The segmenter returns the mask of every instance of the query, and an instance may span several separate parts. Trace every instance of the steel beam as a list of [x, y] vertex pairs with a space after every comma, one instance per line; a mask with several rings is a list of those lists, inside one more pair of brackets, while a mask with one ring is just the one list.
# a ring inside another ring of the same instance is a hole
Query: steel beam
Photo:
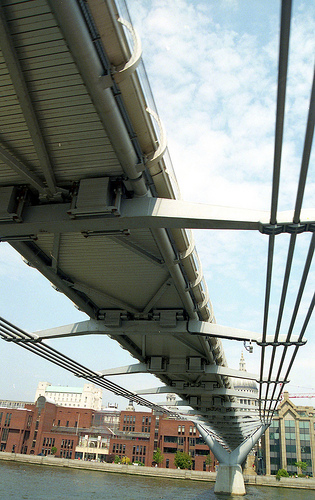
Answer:
[[135, 243], [128, 237], [124, 238], [117, 236], [109, 236], [109, 240], [110, 239], [119, 245], [124, 247], [128, 249], [128, 250], [145, 259], [151, 263], [159, 267], [163, 266], [164, 264], [164, 260], [157, 257], [145, 249], [141, 247]]
[[93, 287], [77, 282], [72, 285], [74, 289], [82, 292], [88, 296], [95, 295], [104, 300], [109, 302], [115, 306], [121, 309], [129, 312], [133, 314], [138, 314], [141, 312], [129, 304], [123, 301], [104, 292]]
[[154, 306], [158, 301], [164, 294], [168, 288], [172, 285], [172, 280], [168, 277], [164, 282], [158, 289], [155, 294], [154, 294], [146, 305], [142, 312], [146, 315]]
[[160, 387], [143, 389], [136, 391], [135, 390], [136, 394], [149, 394], [170, 393], [175, 392], [180, 395], [186, 395], [201, 396], [202, 402], [207, 398], [214, 396], [223, 396], [242, 397], [246, 397], [246, 399], [257, 400], [257, 395], [253, 394], [245, 394], [242, 390], [229, 389], [222, 387], [223, 388], [206, 389], [203, 387], [185, 387], [179, 390], [179, 389], [173, 386], [162, 386]]
[[[85, 331], [85, 327], [80, 328], [73, 330], [71, 325], [43, 331], [40, 334], [42, 338], [51, 337], [64, 337], [78, 335], [87, 335], [95, 333], [106, 334], [113, 336], [119, 336], [127, 334], [160, 335], [173, 335], [179, 341], [184, 343], [188, 341], [184, 334], [218, 337], [236, 340], [251, 340], [260, 344], [262, 339], [261, 335], [256, 333], [215, 324], [193, 320], [188, 322], [188, 328], [186, 321], [177, 320], [174, 327], [164, 327], [159, 321], [147, 320], [121, 320], [120, 325], [113, 328], [106, 326], [103, 320], [99, 320], [99, 324], [92, 323]], [[263, 382], [271, 381], [284, 383], [286, 380], [278, 380], [273, 377], [260, 379], [258, 375], [249, 374], [248, 372], [238, 371], [217, 365], [213, 368], [206, 366], [199, 371], [206, 373], [213, 373], [217, 375], [223, 375], [240, 378], [250, 379]], [[142, 311], [137, 310], [130, 305], [103, 292], [99, 291], [80, 283], [74, 283], [71, 288], [87, 294], [92, 293], [102, 296], [117, 306], [123, 311], [127, 311], [133, 314], [147, 314], [148, 306]], [[276, 341], [277, 345], [286, 345], [287, 336], [281, 334]], [[181, 368], [168, 366], [166, 371], [175, 373], [183, 369]], [[265, 340], [267, 345], [273, 345], [274, 341], [274, 336], [267, 336]], [[296, 343], [300, 338], [296, 335], [291, 337], [290, 342], [292, 344]], [[167, 286], [168, 280], [159, 291], [164, 290], [164, 285]], [[300, 342], [307, 342], [303, 338]], [[203, 355], [201, 350], [199, 355]]]
[[24, 178], [27, 183], [31, 185], [36, 189], [37, 189], [40, 194], [46, 194], [47, 189], [42, 180], [25, 165], [17, 159], [6, 150], [0, 146], [0, 159], [9, 167], [17, 173], [23, 178]]
[[[255, 374], [244, 371], [236, 370], [223, 366], [215, 365], [203, 365], [201, 374], [209, 375], [211, 374], [215, 375], [226, 376], [234, 378], [249, 380], [260, 382], [258, 374]], [[124, 375], [132, 372], [137, 373], [152, 373], [152, 371], [147, 364], [139, 363], [137, 364], [102, 370], [101, 371], [105, 376], [118, 375]], [[184, 373], [193, 373], [187, 371], [186, 361], [181, 364], [177, 365], [166, 364], [165, 368], [163, 368], [163, 373], [169, 375], [174, 375]], [[58, 333], [61, 332], [63, 327], [58, 328], [60, 329], [45, 330], [41, 332], [42, 338], [46, 338], [46, 335], [59, 337]], [[269, 380], [265, 379], [261, 382], [284, 383], [284, 380], [276, 380], [272, 376]], [[96, 333], [102, 333], [102, 329], [100, 328]], [[52, 335], [48, 335], [50, 331]]]
[[34, 267], [40, 271], [42, 275], [48, 279], [52, 283], [70, 299], [75, 304], [92, 319], [97, 315], [97, 309], [94, 305], [91, 300], [87, 299], [85, 300], [83, 296], [78, 294], [64, 279], [57, 275], [54, 269], [41, 258], [39, 249], [33, 248], [33, 243], [15, 242], [11, 242], [10, 245], [19, 253]]
[[[53, 195], [57, 192], [55, 180], [53, 171], [44, 140], [37, 118], [22, 71], [19, 60], [14, 47], [5, 17], [4, 12], [0, 6], [0, 46], [14, 86], [27, 126], [47, 184], [48, 188]], [[32, 185], [34, 181], [30, 176], [29, 181]]]
[[[143, 176], [137, 170], [138, 159], [123, 118], [117, 105], [113, 94], [112, 87], [105, 88], [102, 84], [102, 78], [107, 70], [103, 65], [98, 54], [91, 36], [86, 22], [83, 17], [77, 0], [49, 0], [49, 4], [53, 12], [77, 66], [83, 78], [85, 84], [91, 96], [95, 107], [101, 119], [107, 134], [124, 171], [131, 181], [134, 192], [139, 196], [143, 196], [147, 194], [147, 189]], [[107, 75], [110, 80], [110, 73]]]
[[[0, 238], [14, 236], [37, 235], [43, 233], [84, 233], [88, 228], [90, 232], [101, 231], [106, 238], [106, 231], [110, 231], [109, 236], [113, 235], [112, 231], [118, 230], [146, 228], [182, 228], [215, 229], [260, 230], [269, 227], [268, 218], [270, 212], [255, 211], [213, 206], [159, 198], [136, 198], [132, 199], [122, 200], [120, 216], [104, 215], [94, 215], [72, 219], [69, 215], [70, 204], [66, 203], [25, 207], [22, 216], [24, 221], [19, 224], [5, 222], [0, 224]], [[315, 221], [315, 209], [301, 210], [301, 220], [299, 227], [311, 228]], [[277, 226], [283, 232], [286, 226], [292, 227], [293, 211], [279, 213]]]

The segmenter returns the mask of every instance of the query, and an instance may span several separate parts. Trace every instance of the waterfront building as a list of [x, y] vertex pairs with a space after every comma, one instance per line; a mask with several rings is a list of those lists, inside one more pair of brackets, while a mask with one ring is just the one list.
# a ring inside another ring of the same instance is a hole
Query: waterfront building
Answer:
[[57, 448], [57, 456], [67, 458], [74, 458], [74, 450], [78, 443], [79, 435], [79, 431], [84, 432], [84, 429], [90, 427], [94, 411], [90, 409], [84, 409], [66, 408], [60, 407], [51, 402], [47, 401], [44, 396], [40, 396], [35, 404], [25, 404], [24, 408], [0, 408], [0, 451], [5, 451], [26, 454], [43, 455], [47, 455], [51, 454], [53, 448]]
[[270, 426], [265, 433], [262, 441], [263, 447], [263, 457], [265, 464], [266, 474], [276, 474], [280, 468], [284, 468], [291, 474], [295, 474], [299, 472], [297, 468], [294, 464], [299, 461], [306, 462], [308, 465], [304, 473], [310, 476], [315, 476], [315, 439], [314, 435], [315, 425], [315, 408], [308, 406], [296, 406], [289, 398], [288, 392], [284, 392], [283, 399], [275, 412]]
[[119, 428], [115, 435], [111, 438], [110, 449], [113, 456], [118, 456], [121, 460], [125, 455], [133, 462], [140, 462], [144, 465], [148, 466], [152, 466], [153, 454], [155, 447], [155, 437], [156, 425], [160, 418], [151, 412], [140, 412], [136, 411], [131, 401], [125, 411], [121, 411], [120, 415]]
[[[156, 415], [151, 412], [137, 412], [131, 403], [126, 410], [119, 412], [117, 408], [98, 411], [87, 408], [78, 408], [64, 407], [47, 400], [44, 396], [40, 396], [35, 404], [31, 403], [25, 404], [24, 408], [0, 408], [0, 445], [1, 451], [48, 456], [54, 452], [59, 458], [106, 461], [113, 461], [116, 455], [121, 459], [126, 456], [134, 463], [140, 462], [147, 466], [151, 466], [153, 462], [153, 454], [159, 445], [164, 456], [162, 467], [174, 468], [174, 457], [177, 450], [191, 453], [193, 460], [193, 468], [197, 470], [205, 470], [205, 458], [210, 452], [192, 422], [172, 419], [162, 415]], [[115, 422], [113, 427], [104, 424], [113, 416], [113, 409]], [[214, 470], [216, 461], [212, 455], [212, 466], [210, 470]], [[117, 412], [119, 421], [116, 426]]]
[[90, 383], [87, 383], [82, 387], [54, 386], [48, 382], [39, 382], [35, 396], [35, 401], [37, 401], [40, 396], [44, 396], [46, 399], [64, 407], [81, 408], [90, 408], [96, 410], [101, 410], [102, 406], [102, 389]]
[[[174, 460], [176, 451], [188, 453], [192, 458], [192, 466], [193, 470], [204, 470], [216, 471], [215, 467], [218, 463], [212, 452], [211, 452], [196, 428], [193, 422], [189, 421], [170, 418], [164, 416], [159, 418], [158, 439], [158, 445], [164, 457], [164, 459], [161, 466], [167, 468], [175, 468]], [[211, 458], [211, 464], [210, 468], [206, 464], [206, 458], [209, 454]]]

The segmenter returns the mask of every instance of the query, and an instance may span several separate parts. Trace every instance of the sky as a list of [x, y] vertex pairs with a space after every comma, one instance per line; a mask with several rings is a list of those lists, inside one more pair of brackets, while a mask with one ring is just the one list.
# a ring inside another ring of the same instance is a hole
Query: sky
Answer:
[[[241, 208], [270, 210], [276, 105], [280, 2], [221, 0], [194, 1], [184, 0], [133, 0], [128, 3], [131, 18], [141, 38], [144, 62], [157, 108], [167, 133], [168, 149], [180, 189], [180, 197], [186, 201]], [[193, 233], [218, 324], [262, 332], [268, 238], [260, 233], [240, 231], [198, 231]], [[294, 2], [291, 28], [290, 53], [279, 204], [279, 210], [293, 210], [303, 147], [314, 61], [315, 4], [298, 0]], [[25, 330], [31, 332], [87, 319], [68, 299], [58, 292], [35, 270], [28, 267], [7, 243], [0, 243], [0, 315]], [[38, 381], [48, 381], [55, 385], [82, 386], [82, 380], [14, 345], [1, 341], [0, 398], [33, 401]], [[51, 345], [93, 369], [98, 370], [134, 363], [133, 359], [112, 340], [105, 337], [94, 336], [50, 341]], [[313, 317], [306, 333], [307, 345], [300, 349], [287, 388], [290, 394], [303, 393], [315, 394], [315, 355], [314, 322]], [[281, 290], [289, 236], [281, 235], [276, 238], [275, 264], [273, 274], [268, 335], [274, 331]], [[310, 234], [303, 234], [298, 240], [290, 283], [290, 290], [283, 320], [284, 333], [290, 319], [310, 239]], [[253, 355], [246, 352], [241, 342], [223, 341], [228, 365], [236, 369], [243, 350], [248, 372], [258, 372], [261, 349], [255, 345]], [[154, 376], [111, 377], [113, 381], [131, 390], [161, 385]], [[303, 208], [314, 208], [314, 154], [311, 159]], [[297, 319], [297, 334], [314, 290], [314, 264]], [[129, 403], [104, 390], [103, 403], [118, 402], [121, 410]], [[315, 399], [294, 399], [296, 404], [315, 404]], [[161, 398], [151, 396], [152, 400], [159, 402]]]

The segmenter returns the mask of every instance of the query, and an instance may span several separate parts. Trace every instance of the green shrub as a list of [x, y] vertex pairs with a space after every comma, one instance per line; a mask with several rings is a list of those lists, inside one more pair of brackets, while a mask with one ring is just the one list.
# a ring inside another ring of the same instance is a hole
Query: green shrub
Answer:
[[175, 455], [174, 461], [175, 467], [182, 469], [191, 469], [192, 467], [192, 459], [190, 455], [184, 452], [181, 452], [177, 451]]
[[281, 477], [289, 477], [289, 474], [286, 469], [279, 469], [276, 475], [276, 479], [279, 480], [280, 480]]

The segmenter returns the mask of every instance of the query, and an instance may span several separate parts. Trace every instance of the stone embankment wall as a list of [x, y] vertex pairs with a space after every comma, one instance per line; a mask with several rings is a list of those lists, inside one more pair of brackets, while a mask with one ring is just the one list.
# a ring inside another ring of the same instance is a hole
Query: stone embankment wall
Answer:
[[[212, 482], [216, 481], [216, 473], [211, 472], [195, 471], [175, 469], [168, 469], [156, 467], [147, 467], [130, 465], [108, 464], [104, 463], [58, 458], [51, 456], [38, 456], [0, 452], [0, 460], [6, 460], [39, 465], [73, 468], [107, 472], [149, 476], [179, 479], [187, 479]], [[274, 476], [248, 476], [244, 475], [245, 484], [261, 486], [283, 487], [315, 490], [315, 479], [311, 478], [282, 478], [278, 482]]]

